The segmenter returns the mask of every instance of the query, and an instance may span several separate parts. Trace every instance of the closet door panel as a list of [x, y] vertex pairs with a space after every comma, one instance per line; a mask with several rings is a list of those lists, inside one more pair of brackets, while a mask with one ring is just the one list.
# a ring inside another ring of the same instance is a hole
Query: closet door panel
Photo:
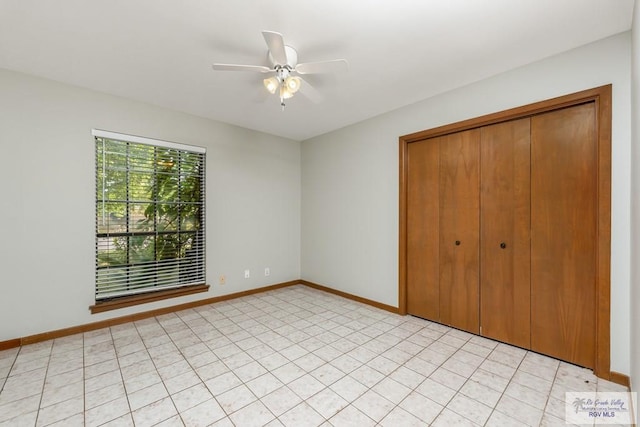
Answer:
[[443, 136], [440, 145], [440, 316], [441, 322], [473, 333], [479, 333], [479, 156], [480, 129], [476, 129]]
[[593, 368], [595, 363], [595, 311], [597, 204], [597, 151], [595, 106], [593, 102], [532, 117], [532, 218], [532, 349], [582, 366]]
[[530, 143], [530, 118], [483, 127], [481, 131], [481, 224], [480, 247], [481, 261], [480, 298], [482, 335], [525, 348], [530, 346]]
[[440, 137], [412, 143], [408, 147], [407, 231], [407, 310], [409, 314], [432, 320], [439, 321], [439, 165], [439, 147]]

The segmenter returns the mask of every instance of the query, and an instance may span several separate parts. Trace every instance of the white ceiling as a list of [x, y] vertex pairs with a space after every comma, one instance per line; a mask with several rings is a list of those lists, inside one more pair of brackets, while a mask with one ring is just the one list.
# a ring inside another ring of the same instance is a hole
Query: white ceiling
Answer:
[[[418, 101], [440, 93], [631, 28], [633, 0], [323, 0], [319, 1], [237, 0], [0, 0], [0, 68], [15, 70], [297, 140], [307, 139]], [[324, 101], [316, 105], [299, 94], [288, 101], [285, 112], [280, 111], [278, 96], [267, 94], [262, 85], [263, 74], [212, 71], [213, 62], [268, 65], [261, 30], [282, 32], [286, 43], [297, 49], [300, 63], [342, 58], [349, 60], [349, 72], [339, 75], [313, 75], [306, 78], [324, 95]]]

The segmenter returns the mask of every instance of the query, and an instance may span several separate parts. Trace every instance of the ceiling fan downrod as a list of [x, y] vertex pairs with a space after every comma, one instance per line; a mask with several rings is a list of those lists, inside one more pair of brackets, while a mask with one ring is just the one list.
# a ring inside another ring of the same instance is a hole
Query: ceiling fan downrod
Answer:
[[280, 86], [279, 94], [280, 98], [281, 111], [284, 112], [285, 108], [284, 93], [284, 89], [283, 87], [287, 78], [289, 77], [290, 72], [290, 68], [287, 66], [276, 66], [276, 77], [279, 82]]

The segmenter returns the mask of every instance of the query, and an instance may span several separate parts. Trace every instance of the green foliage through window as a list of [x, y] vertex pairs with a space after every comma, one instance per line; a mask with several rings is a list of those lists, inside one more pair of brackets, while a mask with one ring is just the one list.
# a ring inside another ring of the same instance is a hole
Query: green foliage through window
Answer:
[[165, 288], [204, 282], [204, 176], [205, 154], [186, 150], [96, 137], [96, 298], [101, 299]]

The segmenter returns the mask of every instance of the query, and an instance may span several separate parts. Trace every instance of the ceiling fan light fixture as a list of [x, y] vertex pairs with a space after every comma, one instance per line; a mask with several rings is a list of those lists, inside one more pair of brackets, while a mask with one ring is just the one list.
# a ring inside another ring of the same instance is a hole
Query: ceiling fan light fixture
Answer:
[[271, 94], [275, 94], [277, 89], [280, 85], [280, 83], [276, 77], [273, 77], [265, 79], [263, 81], [265, 87]]
[[286, 85], [281, 85], [280, 88], [280, 96], [281, 100], [287, 99], [292, 98], [295, 92], [291, 91]]
[[294, 94], [300, 89], [301, 83], [302, 83], [300, 78], [298, 77], [294, 77], [290, 76], [285, 79], [285, 84], [288, 90], [293, 94]]

